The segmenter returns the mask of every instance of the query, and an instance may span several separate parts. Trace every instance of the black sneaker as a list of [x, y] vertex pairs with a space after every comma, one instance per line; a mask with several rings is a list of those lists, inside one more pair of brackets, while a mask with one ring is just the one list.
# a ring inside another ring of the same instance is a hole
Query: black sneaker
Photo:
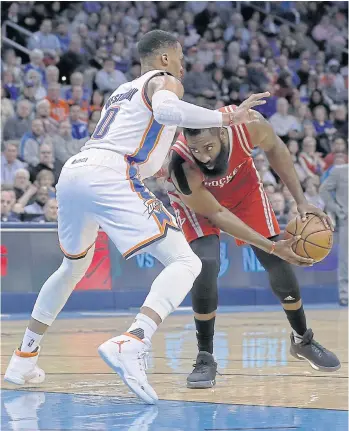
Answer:
[[313, 331], [309, 328], [305, 333], [302, 338], [301, 342], [297, 344], [295, 342], [293, 332], [291, 335], [291, 342], [290, 351], [291, 355], [298, 359], [302, 360], [306, 359], [314, 370], [320, 371], [324, 371], [329, 372], [338, 370], [341, 366], [340, 362], [336, 355], [330, 351], [326, 349], [313, 339]]
[[197, 389], [210, 388], [215, 385], [216, 382], [215, 379], [217, 371], [217, 364], [214, 360], [213, 354], [204, 351], [200, 351], [197, 356], [196, 363], [193, 365], [194, 369], [191, 374], [187, 378], [187, 387], [190, 388]]

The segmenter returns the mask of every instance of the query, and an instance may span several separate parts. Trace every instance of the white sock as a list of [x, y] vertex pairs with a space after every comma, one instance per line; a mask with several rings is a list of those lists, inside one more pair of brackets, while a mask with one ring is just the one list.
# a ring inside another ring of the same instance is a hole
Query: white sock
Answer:
[[38, 347], [43, 336], [44, 335], [40, 335], [33, 332], [27, 328], [24, 335], [22, 343], [20, 349], [23, 352], [32, 352]]
[[298, 334], [294, 329], [293, 332], [295, 344], [298, 344], [302, 342], [303, 338], [302, 336]]
[[141, 313], [138, 313], [135, 319], [135, 320], [127, 331], [127, 332], [131, 333], [141, 339], [146, 338], [150, 340], [157, 329], [157, 324], [149, 317]]

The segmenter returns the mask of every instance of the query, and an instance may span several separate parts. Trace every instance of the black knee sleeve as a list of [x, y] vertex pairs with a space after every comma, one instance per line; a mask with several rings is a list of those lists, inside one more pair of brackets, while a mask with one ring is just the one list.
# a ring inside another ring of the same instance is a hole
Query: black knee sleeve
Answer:
[[217, 281], [220, 268], [220, 243], [219, 238], [215, 235], [209, 235], [211, 236], [202, 237], [190, 243], [191, 247], [194, 252], [202, 261], [202, 271], [195, 281], [191, 292], [193, 311], [199, 314], [209, 314], [217, 309], [218, 301]]
[[257, 258], [268, 273], [271, 287], [275, 295], [280, 299], [281, 303], [297, 303], [301, 298], [299, 285], [296, 277], [291, 265], [285, 261], [274, 255], [265, 252], [253, 246], [252, 247]]

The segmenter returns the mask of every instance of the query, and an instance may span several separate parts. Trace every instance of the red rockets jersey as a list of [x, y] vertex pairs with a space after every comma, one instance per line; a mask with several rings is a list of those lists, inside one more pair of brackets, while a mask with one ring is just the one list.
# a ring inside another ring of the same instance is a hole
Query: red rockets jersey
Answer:
[[[240, 125], [227, 128], [229, 136], [229, 144], [230, 148], [228, 166], [226, 173], [222, 177], [211, 178], [203, 176], [203, 182], [205, 186], [215, 197], [222, 205], [232, 210], [236, 208], [249, 194], [262, 187], [259, 175], [254, 165], [251, 153], [254, 148], [250, 138], [249, 133], [245, 125]], [[183, 134], [180, 134], [177, 140], [171, 149], [177, 153], [190, 164], [195, 165], [195, 159], [188, 147]], [[224, 112], [232, 112], [235, 106], [228, 106], [220, 109]]]
[[[269, 238], [279, 234], [280, 229], [258, 173], [254, 165], [251, 155], [253, 147], [246, 125], [239, 125], [227, 128], [229, 136], [229, 144], [230, 148], [227, 171], [223, 176], [215, 178], [205, 177], [203, 173], [197, 168], [202, 175], [204, 185], [215, 197], [219, 202], [223, 206], [239, 217], [242, 221], [262, 235]], [[180, 197], [176, 191], [167, 191], [179, 224], [188, 242], [192, 241], [200, 237], [214, 234], [219, 235], [219, 229], [215, 227], [203, 216], [196, 214], [181, 201]], [[192, 165], [196, 165], [194, 157], [190, 151], [183, 135], [181, 134], [171, 149], [177, 153], [186, 161]], [[234, 111], [234, 106], [229, 106], [221, 109], [230, 112]], [[243, 241], [236, 239], [237, 245], [242, 245]]]

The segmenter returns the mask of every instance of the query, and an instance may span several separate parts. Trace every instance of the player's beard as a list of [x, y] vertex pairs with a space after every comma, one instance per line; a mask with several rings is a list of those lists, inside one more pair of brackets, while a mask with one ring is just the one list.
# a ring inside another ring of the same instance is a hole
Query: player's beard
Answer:
[[223, 141], [221, 144], [221, 150], [214, 163], [214, 167], [210, 169], [205, 166], [207, 165], [197, 160], [196, 161], [197, 164], [205, 176], [212, 178], [221, 176], [225, 174], [227, 170], [228, 166], [229, 150], [228, 145], [224, 145]]

